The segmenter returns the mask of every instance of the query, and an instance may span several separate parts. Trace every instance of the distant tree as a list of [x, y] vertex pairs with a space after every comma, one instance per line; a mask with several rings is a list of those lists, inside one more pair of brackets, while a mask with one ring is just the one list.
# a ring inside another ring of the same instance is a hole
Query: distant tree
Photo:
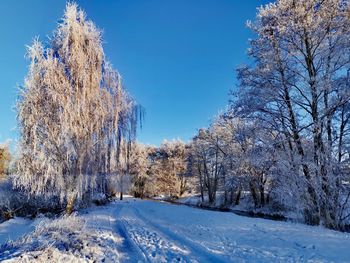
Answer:
[[204, 200], [204, 193], [207, 193], [209, 204], [215, 204], [219, 185], [221, 178], [224, 173], [224, 167], [225, 157], [226, 153], [222, 150], [221, 145], [221, 138], [218, 130], [215, 125], [207, 129], [200, 129], [197, 135], [193, 139], [191, 147], [193, 154], [194, 160], [193, 164], [196, 166], [199, 179], [200, 189], [203, 202]]
[[7, 145], [0, 145], [0, 179], [5, 177], [7, 175], [9, 171], [9, 167], [11, 159], [11, 155], [10, 153], [9, 146]]
[[160, 193], [166, 194], [171, 196], [175, 196], [179, 197], [183, 194], [186, 188], [186, 179], [185, 175], [186, 169], [186, 158], [185, 145], [182, 141], [178, 140], [171, 141], [173, 142], [164, 141], [159, 148], [157, 153], [158, 155], [158, 159], [156, 163], [157, 167], [157, 173], [155, 178], [156, 182], [157, 191]]
[[187, 189], [187, 181], [188, 175], [187, 171], [188, 157], [188, 152], [185, 143], [179, 140], [167, 141], [165, 140], [160, 147], [147, 147], [147, 162], [148, 166], [146, 174], [147, 174], [147, 178], [142, 178], [147, 182], [145, 186], [147, 192], [153, 195], [166, 195], [176, 197], [180, 197]]
[[131, 191], [135, 197], [143, 198], [146, 193], [148, 185], [151, 183], [149, 179], [148, 170], [149, 165], [148, 154], [149, 153], [148, 149], [145, 145], [138, 143], [133, 143], [131, 150], [130, 165], [130, 173], [132, 180], [132, 186]]

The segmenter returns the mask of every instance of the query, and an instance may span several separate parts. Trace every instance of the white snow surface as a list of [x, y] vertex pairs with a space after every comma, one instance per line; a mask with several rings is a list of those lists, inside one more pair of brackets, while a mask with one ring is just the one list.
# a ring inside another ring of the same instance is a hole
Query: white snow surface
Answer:
[[[127, 198], [123, 201], [117, 201], [105, 206], [91, 208], [81, 211], [77, 217], [84, 220], [85, 224], [83, 231], [87, 231], [81, 246], [80, 251], [88, 251], [90, 246], [96, 253], [84, 258], [83, 262], [89, 262], [96, 259], [90, 258], [98, 254], [97, 262], [230, 262], [350, 262], [350, 234], [329, 230], [322, 227], [313, 227], [300, 224], [244, 217], [229, 213], [203, 210], [185, 206], [145, 200]], [[87, 241], [93, 237], [99, 245], [109, 247], [97, 250], [94, 242]], [[101, 236], [105, 237], [102, 243]]]
[[16, 218], [12, 219], [11, 219], [0, 224], [0, 245], [5, 243], [8, 241], [12, 241], [17, 239], [25, 234], [34, 230], [36, 225], [38, 221], [19, 217]]

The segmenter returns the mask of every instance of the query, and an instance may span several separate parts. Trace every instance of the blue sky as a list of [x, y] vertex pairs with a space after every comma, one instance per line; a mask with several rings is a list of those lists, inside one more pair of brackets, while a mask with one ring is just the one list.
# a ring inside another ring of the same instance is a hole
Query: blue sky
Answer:
[[[179, 138], [187, 141], [195, 134], [197, 129], [208, 125], [211, 118], [227, 105], [229, 90], [235, 88], [235, 68], [247, 62], [246, 51], [248, 44], [248, 39], [253, 37], [252, 33], [246, 28], [245, 23], [248, 19], [254, 19], [257, 7], [268, 2], [255, 0], [146, 0], [96, 0], [75, 1], [103, 32], [105, 53], [113, 65], [123, 76], [125, 87], [146, 109], [146, 116], [142, 131], [140, 131], [138, 141], [159, 145], [163, 139]], [[29, 62], [25, 58], [25, 46], [30, 44], [36, 35], [43, 41], [51, 35], [63, 13], [65, 1], [36, 0], [26, 1], [1, 0], [0, 5], [0, 92], [0, 142], [17, 137], [14, 107], [17, 93], [17, 86], [23, 84]]]

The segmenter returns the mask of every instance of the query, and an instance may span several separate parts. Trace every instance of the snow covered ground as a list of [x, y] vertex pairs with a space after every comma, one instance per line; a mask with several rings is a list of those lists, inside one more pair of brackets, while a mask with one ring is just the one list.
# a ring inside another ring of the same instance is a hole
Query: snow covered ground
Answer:
[[0, 224], [0, 245], [10, 240], [15, 240], [27, 233], [33, 231], [37, 222], [29, 219], [21, 218], [15, 218], [4, 222]]
[[[82, 211], [78, 217], [84, 220], [86, 224], [81, 232], [87, 231], [89, 235], [84, 236], [80, 251], [88, 251], [90, 246], [94, 251], [97, 249], [95, 243], [107, 247], [84, 259], [88, 262], [92, 255], [99, 255], [98, 261], [114, 262], [118, 261], [125, 262], [350, 262], [350, 235], [325, 229], [321, 227], [312, 227], [299, 224], [244, 217], [229, 213], [202, 210], [185, 206], [152, 201], [146, 201], [130, 198], [126, 198], [123, 202], [117, 201], [106, 206], [90, 208]], [[93, 237], [95, 242], [88, 242]]]

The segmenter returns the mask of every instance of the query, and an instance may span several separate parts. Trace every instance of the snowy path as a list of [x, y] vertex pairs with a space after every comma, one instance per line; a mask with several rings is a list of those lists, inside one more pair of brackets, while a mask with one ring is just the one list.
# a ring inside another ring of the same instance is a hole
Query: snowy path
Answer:
[[230, 213], [215, 212], [157, 202], [137, 200], [130, 198], [122, 202], [116, 202], [107, 206], [87, 210], [87, 214], [82, 215], [87, 221], [88, 226], [95, 229], [113, 231], [124, 240], [117, 246], [123, 262], [350, 262], [350, 235], [329, 230], [319, 227], [313, 227], [290, 223], [243, 217]]

